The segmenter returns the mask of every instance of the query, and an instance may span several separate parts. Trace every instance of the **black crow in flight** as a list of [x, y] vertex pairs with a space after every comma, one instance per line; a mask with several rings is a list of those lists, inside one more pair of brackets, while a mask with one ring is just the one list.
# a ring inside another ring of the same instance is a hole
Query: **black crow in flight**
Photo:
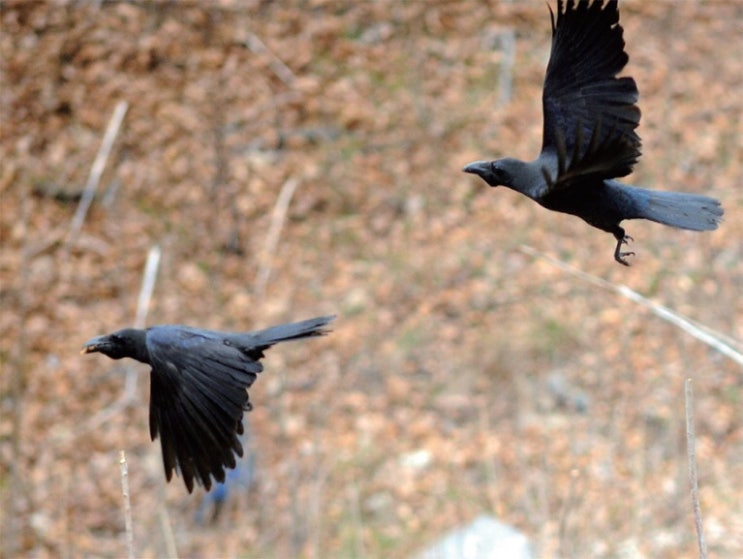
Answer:
[[277, 343], [322, 335], [329, 331], [323, 328], [335, 317], [325, 316], [253, 332], [233, 333], [207, 330], [177, 325], [158, 325], [143, 330], [129, 328], [94, 338], [84, 344], [82, 353], [100, 352], [113, 359], [129, 357], [151, 366], [149, 423], [152, 440], [160, 436], [166, 478], [170, 482], [174, 468], [179, 470], [190, 493], [195, 480], [209, 490], [212, 484], [211, 476], [219, 482], [225, 482], [225, 468], [234, 468], [236, 464], [235, 454], [242, 456], [243, 449], [238, 436], [243, 434], [242, 413], [252, 408], [247, 390], [264, 369], [260, 361], [266, 349]]
[[645, 219], [678, 228], [698, 231], [715, 230], [724, 212], [718, 200], [695, 194], [649, 190], [620, 183], [613, 179], [630, 174], [640, 155], [641, 140], [635, 131], [640, 120], [637, 85], [631, 77], [616, 77], [629, 60], [624, 48], [623, 29], [619, 24], [618, 1], [558, 0], [556, 21], [551, 8], [552, 30], [552, 46], [543, 89], [543, 138], [541, 154], [529, 163], [509, 157], [492, 161], [477, 161], [466, 166], [462, 171], [478, 175], [491, 186], [503, 185], [523, 194], [548, 209], [578, 216], [594, 227], [613, 234], [617, 241], [614, 257], [620, 264], [629, 265], [625, 257], [635, 254], [620, 250], [631, 239], [619, 223], [626, 219]]

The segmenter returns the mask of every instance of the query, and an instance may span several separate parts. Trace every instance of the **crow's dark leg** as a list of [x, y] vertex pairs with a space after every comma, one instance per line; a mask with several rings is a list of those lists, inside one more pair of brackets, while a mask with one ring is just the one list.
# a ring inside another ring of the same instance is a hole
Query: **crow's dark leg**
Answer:
[[617, 240], [617, 244], [614, 255], [616, 261], [626, 266], [630, 266], [629, 262], [623, 257], [634, 256], [635, 252], [621, 252], [621, 248], [623, 244], [628, 244], [628, 241], [633, 241], [632, 237], [626, 234], [624, 228], [618, 227], [612, 232]]

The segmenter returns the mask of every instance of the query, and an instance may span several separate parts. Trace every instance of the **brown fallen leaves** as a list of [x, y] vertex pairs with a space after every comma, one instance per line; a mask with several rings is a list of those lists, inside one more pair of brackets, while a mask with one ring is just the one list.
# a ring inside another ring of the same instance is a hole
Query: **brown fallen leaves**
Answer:
[[[719, 556], [741, 556], [739, 480], [743, 478], [740, 370], [624, 299], [594, 289], [517, 250], [527, 244], [635, 289], [738, 339], [743, 338], [741, 179], [741, 59], [731, 54], [743, 17], [736, 2], [668, 4], [629, 2], [621, 7], [631, 65], [642, 94], [644, 155], [633, 183], [709, 193], [723, 200], [727, 214], [720, 231], [699, 236], [633, 222], [629, 231], [642, 244], [639, 259], [629, 271], [613, 265], [610, 240], [578, 221], [545, 212], [502, 189], [485, 189], [460, 173], [461, 164], [480, 156], [534, 156], [541, 140], [540, 88], [549, 45], [549, 16], [543, 3], [299, 2], [175, 4], [3, 2], [1, 12], [0, 264], [2, 389], [0, 471], [4, 516], [2, 544], [5, 556], [122, 555], [123, 545], [117, 450], [127, 450], [136, 551], [147, 557], [168, 552], [160, 505], [167, 502], [173, 539], [182, 556], [406, 556], [455, 525], [490, 510], [527, 533], [541, 556], [615, 556], [633, 548], [652, 558], [691, 555], [694, 543], [683, 444], [683, 378], [695, 377], [703, 513], [710, 522], [708, 541]], [[78, 346], [90, 336], [132, 323], [147, 250], [157, 242], [164, 251], [148, 323], [181, 322], [211, 328], [250, 329], [324, 313], [340, 314], [332, 336], [272, 352], [250, 396], [256, 408], [248, 417], [257, 454], [257, 486], [233, 502], [214, 528], [194, 523], [198, 497], [190, 499], [177, 481], [164, 489], [158, 447], [148, 442], [145, 376], [138, 383], [138, 401], [88, 431], [85, 420], [114, 405], [123, 390], [124, 364], [78, 357]], [[83, 231], [67, 249], [62, 242], [112, 109], [123, 98], [130, 107]], [[253, 291], [276, 198], [287, 180], [298, 180], [261, 299]], [[512, 28], [516, 43], [512, 99], [500, 106], [495, 84], [506, 66], [492, 37]], [[589, 399], [584, 414], [553, 397], [546, 381], [556, 372]]]

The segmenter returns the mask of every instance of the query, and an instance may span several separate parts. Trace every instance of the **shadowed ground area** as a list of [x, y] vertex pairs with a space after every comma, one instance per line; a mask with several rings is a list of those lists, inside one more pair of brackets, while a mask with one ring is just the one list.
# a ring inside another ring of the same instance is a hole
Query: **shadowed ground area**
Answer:
[[[639, 84], [643, 157], [627, 181], [641, 186], [705, 194], [721, 200], [726, 212], [720, 230], [692, 234], [637, 220], [628, 228], [640, 246], [631, 268], [619, 267], [610, 256], [615, 240], [572, 217], [546, 211], [514, 192], [489, 188], [460, 169], [471, 160], [509, 155], [531, 160], [541, 147], [541, 87], [550, 46], [549, 14], [544, 2], [254, 2], [174, 4], [2, 2], [0, 42], [0, 294], [2, 555], [119, 557], [126, 554], [118, 451], [127, 451], [135, 549], [138, 556], [266, 557], [407, 557], [455, 526], [490, 513], [529, 535], [538, 557], [675, 557], [695, 555], [696, 541], [688, 484], [684, 416], [684, 380], [694, 379], [700, 496], [711, 556], [743, 556], [743, 371], [734, 362], [633, 302], [581, 280], [522, 248], [527, 245], [614, 284], [623, 284], [727, 336], [739, 352], [743, 338], [743, 81], [743, 6], [738, 2], [627, 2], [619, 6], [630, 60], [626, 70]], [[146, 323], [180, 323], [220, 330], [251, 330], [314, 316], [338, 314], [331, 335], [307, 344], [285, 344], [270, 351], [251, 391], [249, 422], [256, 480], [209, 525], [194, 519], [203, 493], [164, 482], [159, 447], [148, 439], [146, 366], [78, 355], [87, 338], [133, 324], [148, 250], [156, 243], [163, 251]], [[114, 108], [120, 100], [129, 103], [91, 207], [79, 231], [70, 234], [73, 217]], [[134, 402], [122, 402], [128, 370], [138, 374]]]

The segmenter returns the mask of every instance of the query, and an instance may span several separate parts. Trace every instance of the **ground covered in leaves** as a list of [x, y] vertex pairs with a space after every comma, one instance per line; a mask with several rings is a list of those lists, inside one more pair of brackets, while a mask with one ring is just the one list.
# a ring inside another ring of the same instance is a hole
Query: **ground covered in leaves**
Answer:
[[[643, 155], [631, 183], [703, 193], [722, 199], [727, 217], [717, 232], [696, 235], [644, 222], [627, 223], [637, 254], [630, 269], [612, 262], [613, 238], [569, 216], [552, 214], [507, 189], [491, 189], [459, 169], [476, 158], [536, 156], [541, 142], [541, 83], [549, 50], [549, 16], [544, 2], [341, 2], [300, 0], [289, 2], [117, 3], [2, 2], [0, 105], [0, 293], [2, 553], [8, 557], [121, 557], [126, 551], [118, 451], [127, 453], [135, 551], [138, 556], [269, 557], [406, 557], [477, 514], [493, 514], [529, 535], [538, 557], [693, 557], [696, 545], [686, 461], [684, 380], [693, 378], [701, 506], [712, 557], [743, 557], [743, 370], [726, 356], [639, 305], [567, 272], [525, 246], [618, 285], [627, 286], [719, 333], [739, 352], [743, 336], [743, 4], [737, 2], [626, 2], [621, 7], [630, 65], [641, 92]], [[157, 244], [162, 254], [146, 322], [246, 330], [323, 314], [338, 314], [333, 334], [323, 339], [272, 348], [250, 396], [256, 408], [247, 416], [255, 458], [255, 484], [240, 492], [214, 524], [195, 520], [202, 493], [188, 495], [179, 479], [165, 485], [158, 446], [148, 440], [146, 367], [78, 353], [86, 338], [134, 323], [147, 252]], [[127, 109], [90, 210], [77, 231], [71, 223], [115, 106], [124, 101]], [[127, 377], [136, 399], [125, 399]]]

